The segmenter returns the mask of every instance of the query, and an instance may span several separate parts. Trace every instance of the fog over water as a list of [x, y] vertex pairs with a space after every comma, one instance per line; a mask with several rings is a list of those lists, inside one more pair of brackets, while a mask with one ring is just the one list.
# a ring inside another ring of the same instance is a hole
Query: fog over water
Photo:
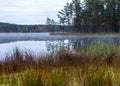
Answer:
[[71, 35], [67, 36], [57, 35], [49, 35], [49, 33], [0, 33], [0, 58], [4, 58], [7, 55], [9, 55], [13, 53], [13, 52], [16, 48], [16, 47], [22, 52], [28, 52], [32, 54], [37, 56], [38, 55], [44, 55], [48, 53], [49, 52], [51, 52], [55, 45], [56, 46], [61, 47], [59, 46], [69, 47], [69, 49], [74, 49], [76, 47], [80, 48], [80, 47], [84, 45], [85, 46], [89, 44], [94, 42], [101, 41], [107, 44], [107, 43], [111, 43], [120, 44], [120, 37], [118, 36], [93, 36], [89, 35], [83, 36]]

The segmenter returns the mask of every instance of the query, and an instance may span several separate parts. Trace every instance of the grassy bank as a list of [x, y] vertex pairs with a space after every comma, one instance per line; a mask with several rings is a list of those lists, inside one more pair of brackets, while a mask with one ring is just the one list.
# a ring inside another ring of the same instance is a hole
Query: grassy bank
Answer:
[[84, 36], [120, 36], [120, 34], [118, 33], [86, 33], [74, 32], [50, 32], [50, 35], [64, 35], [68, 36], [71, 35]]
[[108, 45], [99, 42], [95, 44], [94, 43], [82, 48], [78, 51], [79, 50], [75, 49], [74, 52], [70, 52], [66, 49], [63, 48], [55, 52], [45, 56], [40, 56], [37, 58], [32, 55], [29, 53], [21, 53], [17, 48], [16, 50], [12, 56], [6, 56], [6, 59], [0, 62], [0, 86], [120, 86], [120, 56], [119, 51], [120, 46], [115, 44], [108, 44]]

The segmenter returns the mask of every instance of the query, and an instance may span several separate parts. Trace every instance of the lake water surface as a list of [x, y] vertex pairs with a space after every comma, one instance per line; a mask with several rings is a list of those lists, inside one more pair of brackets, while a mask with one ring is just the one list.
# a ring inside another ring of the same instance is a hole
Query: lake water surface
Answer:
[[10, 54], [12, 54], [15, 48], [17, 47], [19, 50], [25, 52], [23, 51], [28, 51], [33, 54], [36, 55], [41, 55], [45, 54], [49, 52], [54, 49], [52, 48], [55, 46], [65, 46], [63, 47], [69, 46], [70, 49], [74, 49], [75, 47], [79, 47], [78, 48], [84, 45], [85, 46], [89, 44], [94, 42], [101, 41], [107, 44], [107, 43], [111, 43], [120, 44], [120, 37], [118, 36], [94, 36], [90, 35], [82, 36], [68, 35], [70, 36], [56, 35], [49, 35], [49, 33], [0, 33], [0, 57], [3, 58], [7, 55]]

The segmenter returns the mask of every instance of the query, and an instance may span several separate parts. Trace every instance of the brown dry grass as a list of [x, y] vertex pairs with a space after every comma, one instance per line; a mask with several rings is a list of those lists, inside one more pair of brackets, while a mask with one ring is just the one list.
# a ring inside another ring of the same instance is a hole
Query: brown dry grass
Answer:
[[102, 54], [97, 55], [94, 53], [91, 54], [90, 52], [72, 53], [68, 52], [69, 51], [64, 50], [61, 52], [57, 52], [57, 54], [52, 53], [48, 55], [44, 56], [39, 56], [39, 58], [37, 58], [28, 53], [25, 53], [24, 55], [17, 49], [16, 49], [13, 55], [5, 58], [5, 60], [1, 61], [0, 64], [0, 85], [3, 86], [119, 86], [120, 84], [120, 67], [119, 69], [120, 63], [120, 57], [116, 48], [114, 51], [110, 52], [105, 55], [100, 55]]

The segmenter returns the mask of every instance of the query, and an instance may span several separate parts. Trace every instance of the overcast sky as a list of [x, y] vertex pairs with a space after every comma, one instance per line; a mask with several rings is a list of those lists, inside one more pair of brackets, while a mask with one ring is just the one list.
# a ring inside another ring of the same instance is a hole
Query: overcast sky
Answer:
[[63, 9], [63, 8], [66, 3], [66, 2], [70, 2], [73, 0], [0, 0], [0, 22], [6, 22], [20, 24], [45, 24], [47, 16], [48, 17], [54, 19], [55, 21], [59, 20], [57, 18], [57, 14], [59, 10]]

